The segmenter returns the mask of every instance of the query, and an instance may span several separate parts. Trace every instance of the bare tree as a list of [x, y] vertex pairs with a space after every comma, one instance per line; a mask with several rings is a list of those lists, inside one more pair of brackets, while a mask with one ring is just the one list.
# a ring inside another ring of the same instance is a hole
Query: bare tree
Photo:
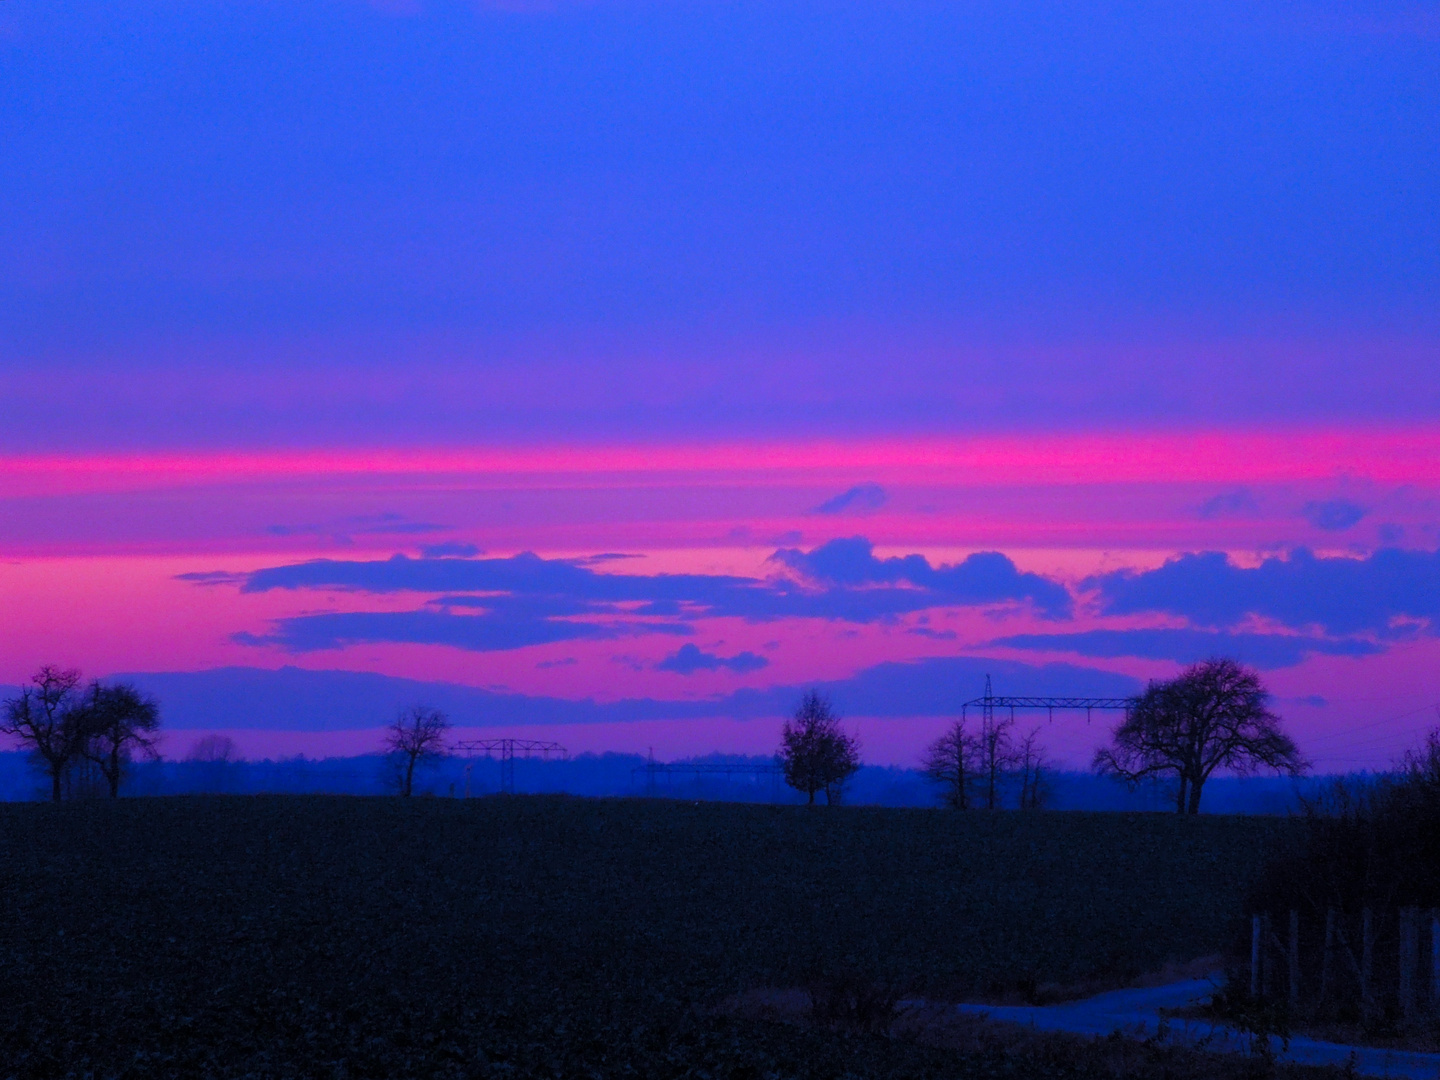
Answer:
[[974, 750], [979, 782], [983, 789], [986, 809], [994, 810], [1000, 807], [1000, 787], [1003, 776], [1016, 761], [1014, 746], [1010, 733], [1014, 721], [997, 719], [992, 715], [982, 719], [981, 729], [974, 738]]
[[214, 733], [202, 737], [194, 743], [186, 759], [191, 762], [218, 763], [230, 764], [238, 758], [238, 748], [229, 736]]
[[81, 720], [82, 707], [77, 689], [81, 680], [80, 671], [47, 665], [40, 668], [16, 697], [6, 700], [0, 720], [0, 732], [14, 737], [29, 749], [51, 779], [52, 801], [61, 801], [63, 777], [67, 768], [79, 752], [84, 736]]
[[401, 796], [412, 796], [414, 775], [417, 766], [446, 755], [445, 741], [450, 725], [447, 716], [439, 710], [423, 705], [416, 705], [405, 709], [386, 731], [385, 747], [388, 754], [398, 767]]
[[859, 741], [840, 727], [840, 719], [827, 699], [813, 689], [805, 693], [792, 719], [786, 721], [782, 735], [782, 745], [778, 756], [788, 784], [807, 795], [807, 803], [814, 805], [816, 792], [824, 790], [827, 804], [839, 803], [846, 780], [859, 768]]
[[922, 763], [923, 771], [928, 778], [941, 785], [943, 803], [952, 808], [962, 810], [969, 809], [971, 788], [974, 781], [973, 744], [962, 719], [956, 721], [928, 747]]
[[95, 680], [87, 689], [80, 712], [82, 732], [78, 753], [99, 768], [107, 784], [110, 798], [117, 798], [123, 771], [136, 753], [152, 758], [158, 757], [153, 736], [159, 727], [159, 707], [154, 700], [141, 694], [133, 685], [122, 683], [107, 685]]
[[1215, 770], [1223, 767], [1242, 774], [1265, 768], [1296, 775], [1308, 768], [1292, 739], [1280, 730], [1280, 718], [1269, 709], [1269, 696], [1256, 672], [1228, 658], [1213, 658], [1188, 667], [1179, 677], [1168, 681], [1152, 681], [1113, 734], [1113, 747], [1096, 751], [1094, 768], [1132, 785], [1151, 777], [1173, 774], [1176, 779], [1176, 808], [1179, 813], [1198, 814], [1203, 786]]
[[1034, 728], [1022, 739], [1015, 752], [1015, 763], [1018, 768], [1021, 782], [1019, 797], [1019, 809], [1024, 810], [1041, 809], [1048, 799], [1050, 789], [1048, 780], [1051, 764], [1042, 745], [1038, 742], [1039, 728]]
[[238, 758], [238, 749], [234, 741], [227, 735], [213, 733], [202, 737], [193, 744], [185, 760], [199, 766], [201, 790], [212, 793], [223, 793], [228, 789], [231, 767]]

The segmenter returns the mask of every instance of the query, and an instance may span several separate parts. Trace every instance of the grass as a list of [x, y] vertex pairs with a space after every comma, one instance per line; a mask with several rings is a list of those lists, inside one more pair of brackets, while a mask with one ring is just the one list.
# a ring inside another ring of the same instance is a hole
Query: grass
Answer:
[[[1003, 1075], [1016, 1068], [1014, 1047], [959, 1050], [915, 1039], [776, 1022], [726, 1012], [720, 1003], [756, 988], [803, 986], [842, 976], [937, 999], [1131, 976], [1218, 950], [1278, 820], [1113, 814], [969, 814], [876, 808], [807, 808], [550, 797], [475, 800], [263, 797], [158, 799], [58, 806], [0, 806], [1, 903], [0, 1074], [17, 1076], [290, 1075], [341, 1076], [892, 1076]], [[1081, 1056], [1065, 1067], [1047, 1050], [1041, 1075], [1110, 1075]]]

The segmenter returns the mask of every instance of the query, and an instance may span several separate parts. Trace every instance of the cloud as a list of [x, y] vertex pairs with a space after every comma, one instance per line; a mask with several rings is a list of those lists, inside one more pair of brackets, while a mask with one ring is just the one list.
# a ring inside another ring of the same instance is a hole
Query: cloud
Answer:
[[472, 558], [482, 553], [481, 549], [474, 544], [458, 542], [445, 542], [440, 544], [425, 545], [420, 548], [423, 557], [429, 559], [447, 557]]
[[880, 509], [886, 503], [888, 496], [884, 489], [878, 483], [866, 482], [855, 486], [827, 500], [813, 509], [810, 513], [822, 515], [838, 515], [846, 513], [866, 513]]
[[339, 542], [348, 543], [352, 536], [420, 535], [446, 531], [450, 526], [430, 522], [410, 520], [401, 514], [392, 512], [375, 515], [365, 515], [342, 518], [329, 523], [318, 523], [294, 525], [275, 524], [267, 527], [266, 532], [272, 535], [283, 537], [312, 535], [329, 536]]
[[777, 551], [772, 559], [822, 585], [844, 586], [905, 585], [934, 597], [931, 607], [947, 603], [974, 605], [1029, 600], [1044, 614], [1053, 618], [1070, 614], [1072, 599], [1064, 587], [1037, 574], [1020, 572], [1009, 558], [998, 552], [973, 553], [959, 564], [932, 566], [925, 557], [917, 554], [882, 559], [875, 557], [870, 540], [859, 536], [833, 540], [807, 553], [794, 548]]
[[502, 614], [458, 615], [448, 611], [423, 609], [403, 612], [353, 612], [310, 614], [275, 620], [271, 633], [260, 635], [243, 632], [231, 635], [235, 643], [251, 646], [277, 646], [293, 654], [342, 648], [359, 644], [393, 643], [443, 645], [476, 652], [501, 651], [579, 639], [606, 639], [644, 633], [688, 634], [691, 628], [682, 624], [588, 623], [546, 618], [513, 618]]
[[1365, 517], [1367, 511], [1362, 507], [1345, 499], [1335, 499], [1308, 503], [1302, 508], [1302, 514], [1314, 527], [1327, 531], [1343, 531], [1352, 527]]
[[[528, 552], [508, 558], [412, 558], [402, 554], [381, 560], [320, 559], [257, 570], [238, 579], [241, 592], [324, 589], [376, 594], [411, 592], [429, 597], [424, 606], [412, 612], [359, 612], [305, 615], [279, 620], [269, 635], [241, 634], [234, 640], [304, 651], [383, 641], [444, 644], [486, 650], [584, 638], [628, 636], [645, 632], [690, 633], [696, 619], [730, 617], [755, 622], [804, 617], [864, 624], [934, 608], [1030, 602], [1047, 618], [1068, 614], [1072, 600], [1064, 587], [1038, 575], [1021, 572], [1000, 553], [976, 553], [956, 566], [933, 566], [920, 554], [877, 560], [867, 539], [856, 537], [831, 542], [809, 551], [782, 548], [770, 558], [804, 580], [782, 575], [762, 579], [729, 575], [600, 573], [580, 560], [551, 560]], [[205, 576], [185, 575], [184, 580], [206, 585]]]
[[1181, 616], [1201, 627], [1231, 627], [1250, 615], [1268, 618], [1294, 628], [1320, 627], [1327, 635], [1393, 634], [1396, 622], [1440, 619], [1440, 552], [1383, 548], [1364, 558], [1318, 557], [1306, 548], [1297, 548], [1285, 556], [1271, 556], [1252, 568], [1237, 566], [1222, 552], [1189, 553], [1170, 560], [1157, 569], [1142, 572], [1120, 571], [1086, 580], [1085, 587], [1098, 590], [1102, 611], [1119, 615], [1158, 611]]
[[710, 671], [724, 669], [743, 674], [761, 669], [769, 665], [769, 660], [750, 651], [743, 651], [731, 657], [723, 657], [717, 654], [704, 652], [692, 643], [688, 643], [656, 665], [656, 669], [687, 675], [700, 671]]
[[1137, 693], [1141, 685], [1131, 677], [1065, 664], [1035, 665], [991, 659], [948, 657], [910, 663], [884, 662], [848, 677], [819, 683], [744, 690], [705, 700], [627, 699], [605, 702], [530, 695], [361, 672], [234, 667], [195, 672], [118, 673], [113, 677], [130, 681], [163, 702], [166, 726], [172, 729], [246, 729], [320, 731], [376, 728], [391, 721], [401, 707], [421, 701], [445, 711], [458, 726], [509, 726], [725, 718], [748, 719], [789, 714], [803, 691], [813, 686], [829, 696], [844, 715], [881, 717], [952, 716], [963, 701], [980, 696], [987, 673], [993, 676], [996, 693], [1120, 697]]
[[1374, 643], [1353, 638], [1331, 639], [1312, 636], [1159, 628], [1152, 629], [1115, 630], [1103, 629], [1065, 634], [1022, 634], [994, 639], [986, 644], [992, 646], [1039, 651], [1067, 652], [1089, 657], [1135, 657], [1147, 659], [1166, 659], [1188, 664], [1216, 655], [1226, 655], [1263, 669], [1291, 667], [1313, 654], [1352, 656], [1372, 655], [1383, 650]]
[[1215, 495], [1201, 504], [1197, 511], [1199, 517], [1206, 520], [1224, 517], [1246, 515], [1258, 512], [1259, 506], [1249, 489], [1241, 488], [1232, 491]]
[[248, 579], [248, 574], [218, 570], [214, 571], [193, 572], [177, 575], [175, 579], [199, 586], [218, 586], [223, 585], [242, 586]]

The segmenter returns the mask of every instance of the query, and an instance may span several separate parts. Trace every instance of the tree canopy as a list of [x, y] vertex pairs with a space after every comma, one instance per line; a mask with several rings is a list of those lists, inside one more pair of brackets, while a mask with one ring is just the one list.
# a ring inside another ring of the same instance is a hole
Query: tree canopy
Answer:
[[858, 739], [844, 730], [830, 702], [813, 689], [804, 695], [792, 718], [785, 723], [779, 757], [787, 783], [807, 795], [807, 802], [814, 805], [816, 793], [824, 791], [828, 805], [838, 803], [845, 782], [860, 766]]
[[1151, 682], [1113, 734], [1112, 746], [1096, 751], [1094, 768], [1132, 785], [1152, 777], [1173, 776], [1176, 781], [1176, 808], [1179, 813], [1198, 814], [1204, 784], [1218, 768], [1243, 774], [1266, 768], [1297, 775], [1307, 767], [1292, 739], [1281, 730], [1281, 718], [1269, 709], [1270, 696], [1256, 672], [1228, 658], [1212, 658], [1193, 665], [1171, 680]]

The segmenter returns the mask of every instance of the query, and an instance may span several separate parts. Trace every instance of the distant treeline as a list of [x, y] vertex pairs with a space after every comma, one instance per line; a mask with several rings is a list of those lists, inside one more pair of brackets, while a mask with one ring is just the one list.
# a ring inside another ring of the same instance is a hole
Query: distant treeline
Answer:
[[[394, 766], [381, 754], [350, 757], [237, 760], [138, 761], [130, 764], [121, 791], [122, 797], [194, 794], [320, 793], [378, 795], [395, 793]], [[585, 754], [563, 761], [514, 761], [516, 793], [566, 793], [584, 796], [654, 796], [685, 799], [792, 804], [805, 799], [774, 773], [689, 776], [660, 773], [651, 784], [640, 754]], [[1142, 785], [1133, 790], [1086, 771], [1057, 771], [1050, 774], [1047, 807], [1062, 810], [1174, 810], [1174, 793], [1164, 784]], [[1284, 814], [1299, 806], [1299, 795], [1317, 792], [1330, 778], [1216, 777], [1206, 789], [1204, 811], [1208, 813]], [[891, 806], [938, 806], [936, 785], [916, 768], [862, 766], [845, 787], [844, 803]], [[23, 752], [0, 752], [0, 801], [22, 801], [49, 798], [46, 783]], [[450, 757], [435, 763], [416, 777], [416, 794], [443, 797], [466, 795], [466, 758]], [[500, 788], [500, 763], [483, 757], [472, 760], [468, 787], [472, 796], [495, 794]], [[773, 765], [773, 758], [713, 755], [694, 760], [703, 763], [734, 763], [737, 767]], [[1018, 776], [1005, 789], [1002, 806], [1014, 807], [1020, 795]]]

